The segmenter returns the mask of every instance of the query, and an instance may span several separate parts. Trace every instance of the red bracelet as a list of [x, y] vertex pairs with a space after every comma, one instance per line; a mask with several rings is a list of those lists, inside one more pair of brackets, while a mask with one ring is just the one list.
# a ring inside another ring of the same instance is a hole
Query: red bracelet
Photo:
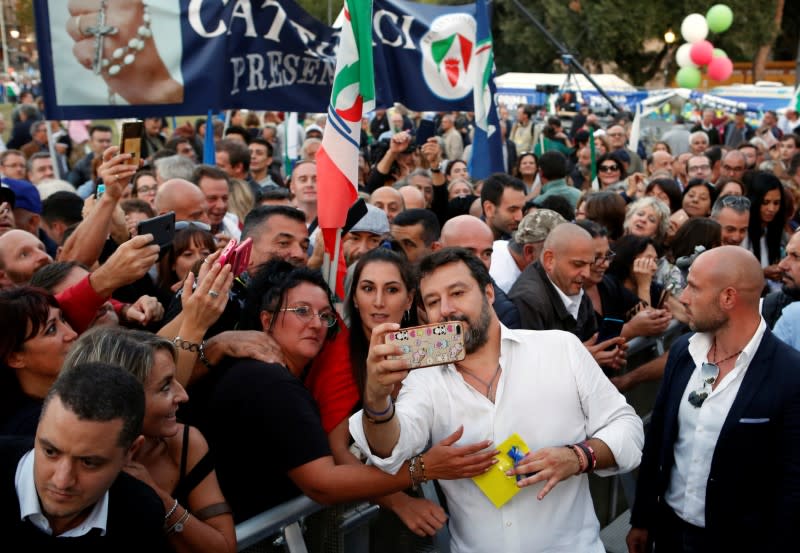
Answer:
[[581, 474], [585, 469], [588, 461], [585, 457], [581, 452], [580, 448], [576, 445], [568, 445], [566, 447], [572, 450], [576, 456], [579, 462], [579, 468], [575, 475]]
[[590, 471], [595, 471], [597, 462], [596, 454], [593, 448], [589, 445], [588, 441], [584, 441], [580, 443], [589, 451], [591, 457], [590, 462], [591, 466]]

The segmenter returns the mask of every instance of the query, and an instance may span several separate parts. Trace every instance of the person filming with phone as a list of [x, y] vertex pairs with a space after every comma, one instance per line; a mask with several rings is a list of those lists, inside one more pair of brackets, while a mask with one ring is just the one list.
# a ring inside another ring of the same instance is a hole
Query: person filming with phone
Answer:
[[[643, 441], [642, 421], [609, 381], [576, 336], [562, 331], [510, 330], [501, 324], [491, 307], [494, 291], [486, 266], [466, 248], [446, 248], [420, 260], [418, 296], [431, 323], [460, 322], [465, 355], [461, 361], [409, 371], [410, 362], [390, 357], [403, 354], [403, 347], [385, 342], [388, 334], [398, 332], [400, 325], [385, 322], [372, 329], [362, 410], [350, 418], [350, 433], [375, 466], [392, 474], [406, 470], [404, 462], [422, 452], [428, 442], [444, 439], [457, 425], [464, 425], [462, 443], [517, 440], [530, 452], [522, 455], [513, 448], [496, 454], [497, 467], [512, 467], [498, 476], [518, 496], [496, 508], [476, 482], [466, 479], [440, 482], [449, 510], [452, 551], [499, 551], [510, 552], [551, 550], [556, 546], [563, 550], [601, 553], [605, 551], [599, 535], [600, 526], [593, 509], [586, 473], [596, 471], [603, 476], [633, 470], [639, 463]], [[411, 462], [407, 467], [414, 484], [428, 480], [424, 464]], [[402, 388], [396, 401], [390, 397], [395, 386], [402, 381]], [[515, 465], [505, 463], [511, 457]]]

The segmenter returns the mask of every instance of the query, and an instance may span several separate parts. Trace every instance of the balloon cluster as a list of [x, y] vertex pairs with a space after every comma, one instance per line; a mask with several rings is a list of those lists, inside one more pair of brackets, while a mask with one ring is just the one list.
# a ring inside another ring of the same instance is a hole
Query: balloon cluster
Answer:
[[721, 33], [725, 31], [731, 26], [733, 19], [733, 12], [726, 4], [716, 4], [709, 9], [705, 16], [695, 13], [686, 16], [681, 25], [681, 35], [687, 42], [681, 45], [676, 52], [676, 61], [680, 68], [676, 76], [677, 83], [680, 87], [689, 88], [695, 88], [699, 86], [702, 80], [701, 67], [705, 67], [708, 78], [717, 81], [723, 81], [729, 78], [733, 71], [733, 64], [724, 51], [715, 47], [707, 38], [709, 31], [716, 33]]

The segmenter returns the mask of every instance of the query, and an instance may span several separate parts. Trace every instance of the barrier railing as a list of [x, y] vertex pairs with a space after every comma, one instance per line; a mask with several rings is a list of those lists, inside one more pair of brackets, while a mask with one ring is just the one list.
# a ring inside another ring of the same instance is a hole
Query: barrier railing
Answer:
[[[303, 523], [308, 517], [326, 508], [305, 496], [300, 496], [236, 525], [237, 550], [242, 551], [263, 542], [281, 544], [288, 553], [308, 553], [303, 535]], [[356, 505], [342, 514], [338, 528], [343, 535], [342, 541], [346, 544], [342, 549], [348, 553], [366, 553], [369, 549], [369, 540], [366, 531], [368, 524], [376, 515], [380, 507], [365, 502]], [[655, 337], [638, 337], [628, 341], [628, 357], [639, 356], [651, 350], [655, 354], [649, 359], [643, 359], [642, 363], [661, 355], [668, 349], [670, 342], [687, 330], [685, 326], [674, 319], [663, 334]], [[627, 503], [631, 504], [634, 480], [632, 475], [614, 477], [609, 498], [608, 510], [611, 521], [617, 516], [618, 490], [621, 486]], [[434, 538], [434, 545], [439, 553], [449, 553], [449, 533], [446, 526]], [[431, 501], [438, 502], [433, 484], [429, 482], [423, 488], [424, 496]], [[643, 416], [643, 420], [649, 420], [649, 413]], [[635, 367], [627, 367], [631, 370]]]

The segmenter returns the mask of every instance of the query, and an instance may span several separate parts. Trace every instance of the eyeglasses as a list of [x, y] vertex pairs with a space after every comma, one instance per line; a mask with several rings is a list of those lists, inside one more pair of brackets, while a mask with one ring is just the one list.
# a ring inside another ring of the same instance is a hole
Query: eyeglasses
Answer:
[[3, 164], [4, 169], [5, 168], [25, 168], [25, 163], [13, 163]]
[[320, 312], [316, 313], [308, 306], [301, 305], [295, 307], [283, 308], [279, 311], [286, 312], [292, 312], [301, 320], [306, 323], [310, 322], [314, 316], [318, 317], [324, 325], [330, 328], [336, 325], [338, 320], [336, 314], [330, 311]]
[[616, 172], [620, 170], [618, 165], [602, 165], [600, 166], [599, 167], [599, 171], [602, 172]]
[[703, 387], [699, 390], [692, 391], [688, 398], [689, 403], [696, 408], [702, 407], [701, 406], [709, 395], [709, 389], [716, 381], [719, 376], [720, 370], [719, 366], [713, 363], [706, 362], [701, 365], [701, 376]]
[[199, 221], [177, 221], [175, 224], [175, 230], [177, 231], [184, 230], [188, 228], [195, 228], [209, 232], [211, 231], [211, 227], [209, 224]]
[[741, 211], [750, 210], [751, 206], [751, 202], [750, 199], [744, 196], [732, 195], [727, 195], [720, 198], [719, 201], [723, 207], [731, 207]]
[[607, 254], [595, 257], [593, 261], [593, 265], [599, 265], [603, 263], [609, 263], [616, 257], [616, 253], [611, 251], [607, 253]]

